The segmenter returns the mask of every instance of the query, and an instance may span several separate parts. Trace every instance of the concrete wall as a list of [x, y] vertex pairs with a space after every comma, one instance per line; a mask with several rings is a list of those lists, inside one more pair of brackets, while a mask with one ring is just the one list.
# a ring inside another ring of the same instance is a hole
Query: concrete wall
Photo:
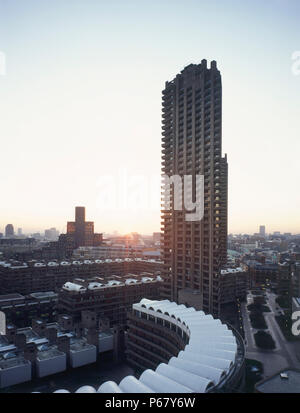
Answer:
[[70, 366], [74, 368], [89, 364], [96, 362], [97, 355], [96, 346], [90, 346], [92, 347], [84, 348], [81, 350], [76, 351], [72, 350], [70, 350]]
[[186, 288], [187, 289], [182, 289], [178, 291], [178, 304], [183, 304], [188, 306], [193, 307], [197, 310], [202, 310], [203, 306], [203, 297], [201, 292], [197, 290], [194, 290]]
[[111, 336], [103, 337], [99, 338], [99, 353], [105, 352], [106, 351], [113, 350], [114, 344], [114, 338], [112, 334]]
[[49, 359], [41, 360], [37, 359], [36, 362], [36, 366], [37, 376], [39, 377], [43, 377], [57, 373], [61, 372], [66, 370], [66, 354], [63, 354]]
[[18, 366], [12, 367], [4, 370], [0, 370], [0, 388], [3, 388], [21, 383], [26, 382], [31, 380], [31, 364], [29, 361], [28, 364], [22, 364]]

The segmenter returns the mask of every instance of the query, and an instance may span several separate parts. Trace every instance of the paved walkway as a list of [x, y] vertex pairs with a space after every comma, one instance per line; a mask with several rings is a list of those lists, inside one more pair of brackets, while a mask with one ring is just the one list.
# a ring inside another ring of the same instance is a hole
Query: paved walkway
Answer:
[[246, 357], [249, 358], [258, 360], [264, 364], [264, 372], [263, 377], [266, 378], [287, 367], [300, 368], [300, 361], [297, 356], [298, 351], [300, 352], [300, 342], [288, 342], [283, 335], [275, 318], [278, 313], [275, 307], [279, 307], [275, 301], [276, 295], [267, 292], [266, 300], [271, 312], [264, 314], [268, 329], [274, 340], [276, 345], [275, 350], [264, 350], [257, 347], [255, 343], [254, 335], [257, 330], [252, 328], [249, 317], [249, 312], [247, 309], [247, 305], [251, 303], [252, 299], [252, 295], [250, 293], [248, 303], [243, 303], [241, 307], [244, 324], [246, 347]]

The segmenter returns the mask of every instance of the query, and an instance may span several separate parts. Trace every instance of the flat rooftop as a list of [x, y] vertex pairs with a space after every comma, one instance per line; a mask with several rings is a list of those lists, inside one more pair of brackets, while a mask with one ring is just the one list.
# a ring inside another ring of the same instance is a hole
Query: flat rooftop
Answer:
[[25, 334], [27, 343], [33, 342], [36, 344], [41, 344], [48, 343], [48, 339], [41, 337], [36, 333], [33, 331], [31, 327], [27, 327], [29, 328], [26, 328], [18, 329], [16, 333]]
[[5, 336], [0, 335], [0, 352], [4, 352], [9, 351], [16, 349], [16, 346], [13, 344], [9, 344], [8, 340], [4, 337]]
[[80, 351], [93, 348], [94, 346], [87, 343], [85, 339], [81, 338], [71, 338], [70, 345], [70, 350], [73, 351]]
[[[52, 322], [54, 323], [49, 323], [46, 325], [46, 329], [53, 328], [55, 328], [57, 331], [57, 337], [65, 336], [70, 337], [70, 338], [74, 336], [74, 332], [66, 331], [61, 328], [57, 322]], [[69, 319], [71, 317], [65, 316], [62, 317]]]
[[10, 294], [0, 295], [0, 305], [2, 301], [3, 302], [8, 301], [12, 301], [16, 300], [16, 301], [20, 300], [24, 300], [26, 298], [23, 295], [16, 293], [12, 294]]
[[3, 370], [15, 367], [17, 366], [28, 365], [30, 362], [27, 360], [22, 356], [17, 356], [6, 360], [4, 359], [0, 359], [0, 371]]
[[53, 358], [64, 355], [65, 353], [62, 352], [57, 349], [57, 347], [51, 347], [46, 350], [40, 351], [38, 351], [37, 355], [37, 359], [41, 361], [44, 360], [52, 359]]
[[34, 298], [40, 299], [44, 298], [57, 297], [58, 295], [58, 294], [52, 291], [48, 291], [46, 292], [39, 292], [31, 293], [30, 296]]
[[[266, 393], [300, 393], [300, 370], [287, 369], [257, 384], [256, 383], [256, 388], [259, 392]], [[282, 375], [286, 376], [288, 378], [283, 378]]]
[[99, 338], [100, 339], [110, 337], [114, 336], [113, 335], [113, 333], [111, 332], [102, 332], [98, 334]]

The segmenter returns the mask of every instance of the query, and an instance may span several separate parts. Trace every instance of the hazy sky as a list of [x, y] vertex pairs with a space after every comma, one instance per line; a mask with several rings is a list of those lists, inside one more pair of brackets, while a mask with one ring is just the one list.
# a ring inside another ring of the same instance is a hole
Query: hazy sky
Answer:
[[161, 94], [165, 80], [170, 80], [186, 65], [199, 62], [204, 58], [217, 61], [222, 74], [223, 88], [223, 152], [228, 154], [229, 172], [229, 232], [257, 232], [259, 224], [265, 224], [267, 231], [300, 232], [300, 164], [299, 114], [300, 78], [292, 73], [292, 53], [300, 49], [300, 0], [158, 0], [145, 1], [115, 0], [0, 0], [0, 51], [6, 54], [6, 76], [0, 75], [0, 162], [1, 178], [0, 233], [8, 222], [27, 231], [40, 230], [54, 225], [63, 232], [67, 220], [73, 219], [75, 205], [86, 205], [88, 219], [94, 220], [97, 231], [109, 231], [150, 233], [160, 229], [159, 199], [153, 196], [146, 207], [133, 209], [117, 201], [112, 211], [105, 209], [105, 177], [111, 175], [118, 193], [127, 191], [122, 183], [125, 177], [144, 176], [144, 183], [134, 186], [149, 191], [160, 172], [161, 124]]

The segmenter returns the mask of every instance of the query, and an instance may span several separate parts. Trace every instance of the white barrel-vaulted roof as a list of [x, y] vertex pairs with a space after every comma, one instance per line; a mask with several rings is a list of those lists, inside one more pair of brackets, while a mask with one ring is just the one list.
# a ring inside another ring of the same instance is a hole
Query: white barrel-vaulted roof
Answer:
[[[197, 311], [193, 308], [188, 308], [184, 305], [179, 305], [168, 300], [159, 301], [155, 300], [142, 299], [139, 303], [133, 305], [133, 310], [158, 319], [163, 320], [174, 325], [188, 336], [188, 343], [178, 355], [173, 357], [166, 363], [159, 364], [155, 371], [148, 369], [144, 371], [138, 380], [132, 376], [125, 377], [118, 386], [114, 381], [105, 382], [98, 389], [97, 393], [175, 393], [204, 393], [213, 389], [229, 376], [235, 364], [238, 352], [238, 343], [233, 331], [225, 324], [202, 311]], [[81, 387], [80, 392], [91, 392], [91, 387]]]

